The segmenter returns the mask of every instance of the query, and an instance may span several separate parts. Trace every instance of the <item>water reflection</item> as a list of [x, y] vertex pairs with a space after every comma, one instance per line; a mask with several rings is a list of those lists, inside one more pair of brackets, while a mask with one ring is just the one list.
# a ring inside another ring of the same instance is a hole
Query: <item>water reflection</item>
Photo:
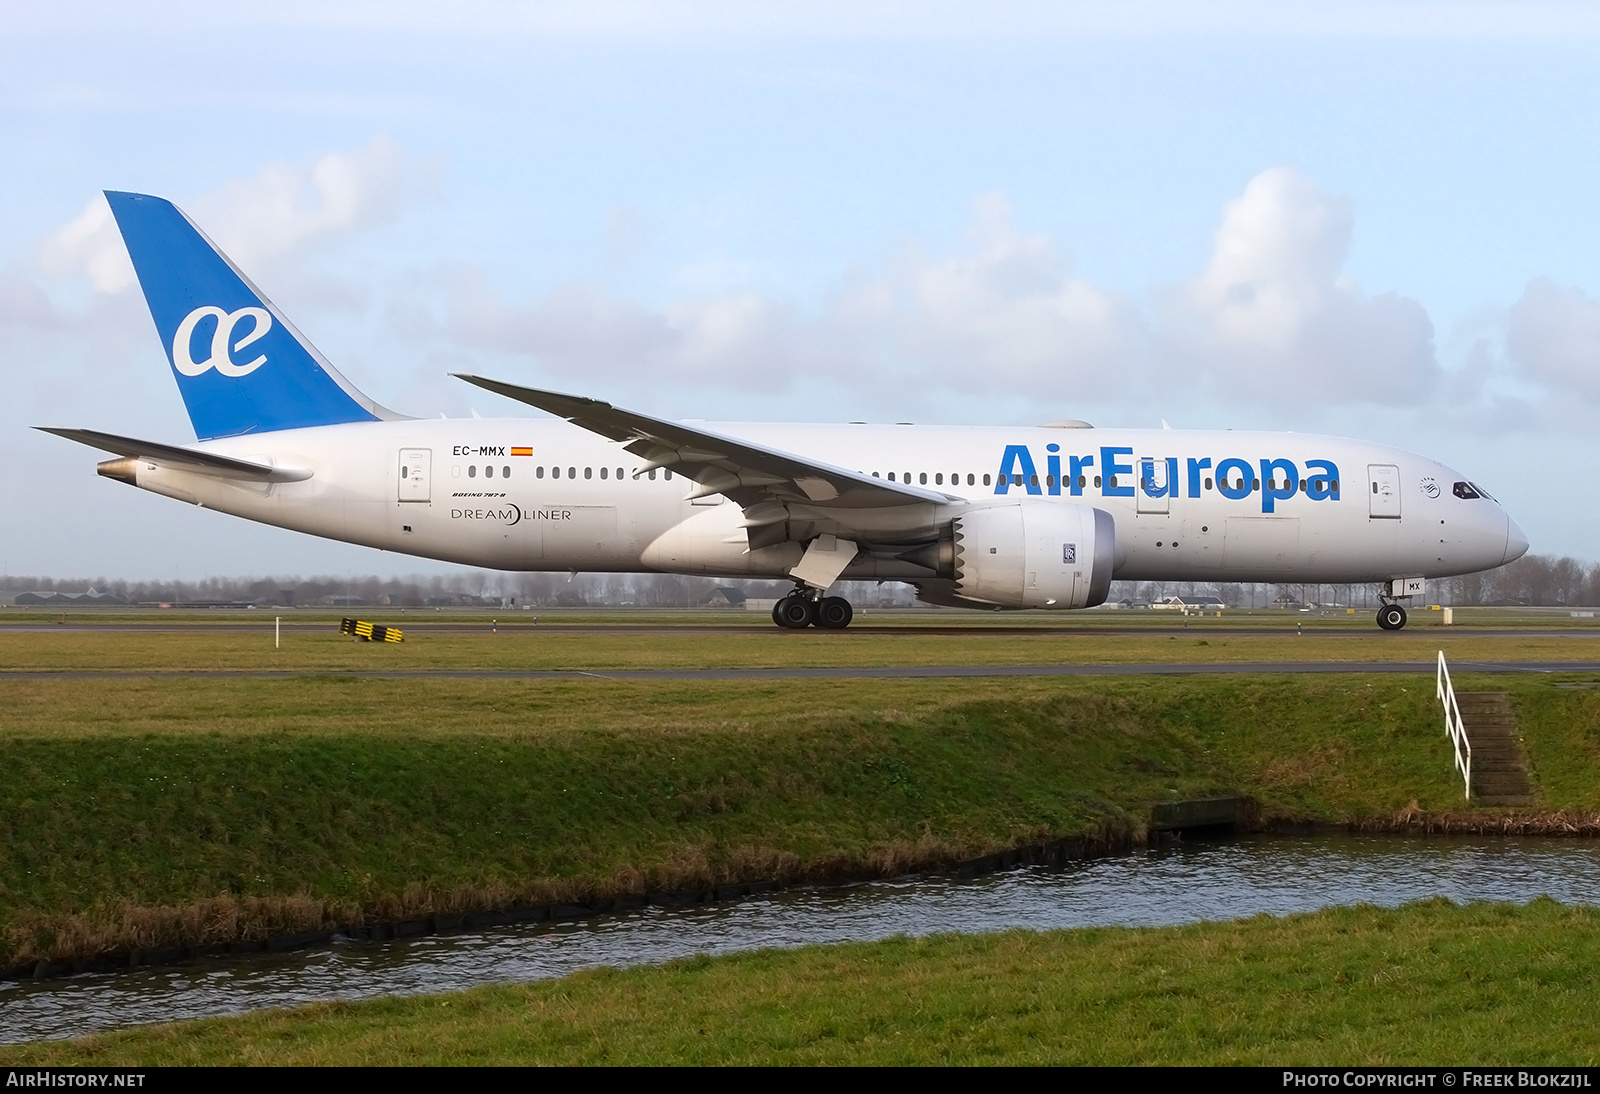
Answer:
[[674, 909], [653, 907], [586, 922], [535, 925], [380, 943], [342, 943], [320, 951], [247, 957], [113, 974], [87, 974], [53, 981], [0, 983], [0, 1043], [66, 1037], [142, 1023], [222, 1014], [322, 1000], [439, 992], [486, 983], [543, 979], [590, 967], [660, 962], [687, 955], [946, 931], [983, 932], [1015, 927], [1041, 929], [1095, 925], [1151, 926], [1294, 912], [1359, 901], [1391, 906], [1430, 896], [1523, 903], [1543, 893], [1567, 903], [1600, 904], [1600, 845], [1584, 841], [1543, 839], [1467, 839], [1320, 836], [1247, 838], [1051, 868], [1037, 867], [972, 879], [936, 878], [871, 883], [839, 889], [790, 891], [733, 904]]

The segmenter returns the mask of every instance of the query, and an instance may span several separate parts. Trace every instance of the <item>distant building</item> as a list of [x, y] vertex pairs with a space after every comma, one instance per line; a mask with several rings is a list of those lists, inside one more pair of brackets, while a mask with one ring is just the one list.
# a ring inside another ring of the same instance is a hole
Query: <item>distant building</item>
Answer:
[[13, 604], [19, 606], [42, 606], [56, 608], [106, 606], [118, 606], [128, 604], [126, 598], [110, 593], [104, 593], [92, 588], [83, 593], [41, 592], [33, 591], [17, 593], [10, 598]]
[[734, 587], [716, 586], [713, 592], [703, 606], [718, 608], [726, 607], [731, 608], [744, 608], [748, 599], [743, 590]]
[[1164, 609], [1219, 610], [1227, 607], [1219, 597], [1202, 595], [1189, 595], [1185, 596], [1170, 596], [1151, 606]]

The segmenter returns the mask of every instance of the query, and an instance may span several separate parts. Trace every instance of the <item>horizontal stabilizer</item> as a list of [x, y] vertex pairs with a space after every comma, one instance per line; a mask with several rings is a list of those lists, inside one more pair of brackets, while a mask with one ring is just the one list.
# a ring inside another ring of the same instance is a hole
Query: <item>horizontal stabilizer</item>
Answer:
[[129, 438], [92, 430], [51, 427], [35, 427], [42, 431], [122, 456], [147, 460], [167, 467], [220, 477], [260, 482], [285, 482], [302, 481], [313, 476], [310, 470], [283, 468], [204, 451]]

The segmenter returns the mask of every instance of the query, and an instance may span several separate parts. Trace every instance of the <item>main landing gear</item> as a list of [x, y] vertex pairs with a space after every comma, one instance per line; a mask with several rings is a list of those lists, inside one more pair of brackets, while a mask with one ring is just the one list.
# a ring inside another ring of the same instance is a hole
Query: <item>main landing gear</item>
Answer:
[[1405, 610], [1400, 604], [1393, 602], [1383, 603], [1378, 611], [1376, 618], [1378, 626], [1384, 630], [1395, 631], [1402, 629], [1407, 623], [1407, 614]]
[[847, 599], [835, 596], [818, 597], [808, 590], [798, 589], [777, 601], [772, 611], [772, 620], [779, 626], [792, 629], [802, 629], [813, 625], [828, 629], [845, 629], [853, 619], [853, 610]]

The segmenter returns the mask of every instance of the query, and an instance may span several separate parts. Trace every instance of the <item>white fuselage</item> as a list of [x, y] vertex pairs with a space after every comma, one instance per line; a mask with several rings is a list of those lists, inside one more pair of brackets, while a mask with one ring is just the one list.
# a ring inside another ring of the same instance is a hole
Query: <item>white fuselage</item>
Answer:
[[[865, 474], [923, 485], [951, 496], [950, 507], [1005, 498], [1094, 506], [1115, 518], [1117, 579], [1346, 582], [1453, 575], [1494, 567], [1522, 553], [1527, 540], [1495, 500], [1456, 494], [1466, 477], [1428, 458], [1385, 446], [1317, 435], [1261, 432], [1057, 428], [722, 424], [704, 428]], [[277, 431], [210, 441], [192, 448], [311, 473], [302, 481], [259, 484], [140, 462], [138, 486], [267, 524], [396, 552], [509, 571], [664, 571], [727, 576], [782, 577], [801, 555], [797, 544], [749, 550], [740, 508], [717, 495], [687, 501], [696, 484], [664, 468], [638, 475], [645, 462], [616, 443], [557, 419], [476, 419], [369, 422]], [[859, 558], [841, 577], [911, 580], [916, 571], [883, 556]], [[942, 506], [928, 505], [928, 527], [939, 525]]]

